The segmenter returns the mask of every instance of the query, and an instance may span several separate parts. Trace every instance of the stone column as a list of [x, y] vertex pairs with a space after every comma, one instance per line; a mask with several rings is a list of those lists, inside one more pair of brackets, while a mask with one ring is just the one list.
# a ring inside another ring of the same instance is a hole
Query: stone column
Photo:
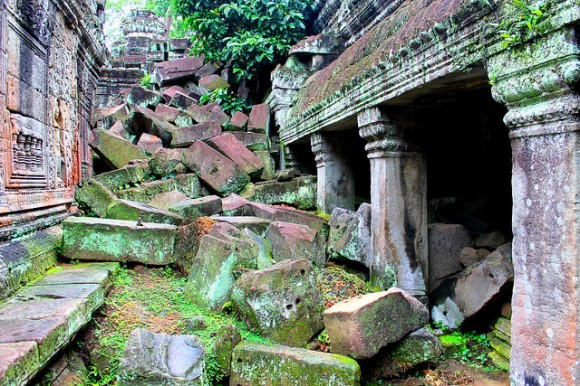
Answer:
[[311, 140], [312, 151], [315, 156], [317, 171], [317, 206], [319, 210], [325, 213], [331, 214], [336, 207], [353, 210], [355, 205], [355, 198], [353, 168], [349, 161], [349, 152], [347, 148], [348, 144], [341, 143], [339, 132], [328, 133], [320, 132], [312, 135]]
[[578, 59], [577, 32], [571, 27], [554, 32], [546, 37], [538, 38], [523, 47], [515, 47], [490, 59], [490, 77], [496, 81], [493, 90], [494, 98], [508, 107], [509, 111], [503, 120], [510, 129], [513, 164], [512, 184], [513, 194], [513, 262], [515, 275], [513, 297], [511, 369], [512, 385], [572, 385], [580, 383], [579, 346], [580, 325], [579, 230], [580, 213], [579, 196], [580, 141], [579, 134], [580, 97], [577, 93], [580, 82], [580, 63]]
[[426, 159], [404, 136], [404, 130], [398, 130], [394, 123], [387, 118], [379, 108], [372, 108], [359, 113], [358, 118], [360, 136], [369, 142], [366, 147], [371, 169], [371, 242], [372, 258], [371, 277], [374, 282], [384, 288], [396, 286], [405, 290], [418, 297], [423, 297], [427, 293], [425, 280], [428, 272], [426, 176]]

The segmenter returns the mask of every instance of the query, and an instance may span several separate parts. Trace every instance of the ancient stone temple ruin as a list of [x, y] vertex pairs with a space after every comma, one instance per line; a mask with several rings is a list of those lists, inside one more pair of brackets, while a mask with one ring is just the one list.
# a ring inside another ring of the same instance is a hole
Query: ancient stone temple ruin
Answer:
[[[316, 0], [308, 20], [310, 35], [292, 47], [286, 60], [272, 70], [270, 94], [245, 112], [229, 112], [216, 103], [201, 104], [201, 95], [225, 87], [243, 90], [229, 75], [227, 64], [205, 62], [203, 57], [186, 57], [188, 39], [170, 39], [164, 22], [148, 11], [134, 11], [124, 25], [122, 38], [107, 55], [102, 33], [105, 0], [4, 0], [0, 5], [0, 385], [65, 384], [74, 360], [102, 375], [115, 368], [111, 380], [120, 385], [153, 384], [202, 384], [208, 380], [225, 379], [232, 385], [263, 385], [278, 376], [284, 385], [353, 385], [402, 374], [415, 365], [434, 362], [442, 350], [438, 337], [424, 327], [430, 320], [451, 329], [493, 319], [502, 343], [491, 340], [514, 385], [574, 385], [580, 383], [578, 210], [580, 49], [578, 43], [579, 8], [576, 0], [550, 0], [527, 7], [504, 1]], [[106, 305], [96, 324], [89, 324], [118, 276], [147, 272], [147, 266], [168, 268], [149, 282], [138, 282], [152, 299], [159, 295], [148, 286], [176, 266], [188, 279], [164, 285], [163, 304], [184, 301], [202, 311], [197, 316], [129, 309], [124, 311], [173, 326], [169, 334], [140, 327], [129, 332], [115, 352], [91, 351], [97, 328], [119, 309]], [[356, 290], [329, 300], [324, 291], [347, 277], [357, 283]], [[215, 326], [205, 316], [216, 313], [233, 323]], [[93, 339], [81, 356], [70, 342]], [[145, 74], [151, 74], [154, 91], [138, 85]], [[424, 359], [415, 361], [405, 354], [419, 346]]]
[[120, 40], [113, 43], [111, 49], [108, 66], [102, 68], [97, 91], [98, 107], [104, 107], [110, 103], [113, 96], [118, 95], [120, 91], [137, 83], [147, 74], [152, 74], [156, 63], [182, 58], [189, 47], [189, 38], [178, 39], [169, 37], [169, 31], [165, 21], [156, 16], [152, 11], [134, 10], [123, 22], [123, 32]]
[[104, 1], [83, 1], [15, 0], [2, 2], [0, 10], [0, 87], [1, 141], [0, 156], [0, 241], [5, 242], [24, 236], [29, 238], [2, 248], [0, 263], [0, 297], [5, 298], [28, 278], [43, 272], [55, 262], [55, 251], [58, 235], [51, 226], [59, 224], [68, 215], [76, 187], [82, 179], [92, 175], [92, 159], [88, 145], [99, 69], [105, 62], [101, 17], [104, 11]]

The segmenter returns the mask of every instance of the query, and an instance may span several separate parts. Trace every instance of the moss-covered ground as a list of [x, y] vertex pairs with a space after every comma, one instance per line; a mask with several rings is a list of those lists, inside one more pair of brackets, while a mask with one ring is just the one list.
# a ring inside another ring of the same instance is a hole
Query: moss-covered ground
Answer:
[[[105, 305], [80, 338], [81, 349], [89, 363], [89, 375], [83, 384], [92, 386], [114, 385], [120, 357], [129, 335], [135, 328], [143, 328], [156, 333], [177, 334], [192, 334], [199, 337], [206, 351], [206, 373], [212, 384], [219, 385], [222, 378], [219, 367], [214, 359], [212, 350], [219, 327], [225, 324], [234, 324], [239, 330], [243, 339], [254, 342], [267, 342], [267, 340], [249, 331], [244, 324], [236, 320], [227, 310], [218, 314], [205, 312], [187, 301], [183, 295], [186, 278], [180, 273], [170, 268], [149, 268], [141, 266], [136, 266], [131, 269], [121, 268], [114, 280], [114, 285], [107, 298]], [[204, 324], [206, 328], [200, 328], [199, 324]]]
[[[206, 373], [212, 385], [225, 384], [213, 352], [217, 331], [223, 324], [234, 324], [246, 341], [268, 343], [267, 339], [249, 331], [246, 326], [235, 318], [227, 307], [220, 313], [209, 313], [188, 302], [183, 293], [187, 278], [178, 271], [171, 268], [150, 268], [139, 265], [128, 268], [124, 267], [119, 270], [105, 304], [77, 341], [88, 365], [89, 374], [82, 384], [88, 386], [115, 385], [119, 361], [128, 336], [135, 328], [143, 328], [157, 333], [178, 334], [191, 334], [199, 337], [206, 351]], [[446, 350], [438, 365], [412, 370], [405, 378], [362, 383], [369, 386], [388, 385], [469, 385], [473, 384], [508, 385], [508, 373], [494, 368], [487, 355], [490, 350], [489, 343], [484, 334], [453, 332], [440, 337]], [[336, 265], [331, 265], [318, 273], [319, 287], [327, 308], [339, 300], [374, 291], [360, 276], [348, 272]], [[323, 331], [309, 346], [309, 348], [327, 352], [331, 350], [330, 342]]]

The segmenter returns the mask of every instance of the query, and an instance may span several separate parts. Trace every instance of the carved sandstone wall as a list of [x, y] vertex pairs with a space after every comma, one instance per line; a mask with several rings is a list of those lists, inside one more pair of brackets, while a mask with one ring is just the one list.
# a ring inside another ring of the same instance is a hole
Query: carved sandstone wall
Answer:
[[[91, 158], [88, 147], [92, 106], [100, 67], [104, 62], [102, 27], [103, 0], [4, 0], [0, 5], [0, 243], [5, 242], [57, 223], [66, 215], [76, 186], [82, 178], [91, 174]], [[7, 252], [0, 244], [0, 289], [5, 286], [11, 273], [19, 269], [9, 266], [16, 263], [18, 253]]]

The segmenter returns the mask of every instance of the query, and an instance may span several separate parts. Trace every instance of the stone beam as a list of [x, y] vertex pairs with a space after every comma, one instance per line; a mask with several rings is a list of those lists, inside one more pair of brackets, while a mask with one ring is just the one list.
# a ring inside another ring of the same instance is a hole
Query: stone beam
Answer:
[[513, 313], [512, 320], [511, 378], [514, 385], [571, 385], [580, 383], [579, 354], [580, 350], [579, 239], [580, 207], [579, 203], [580, 149], [580, 98], [577, 87], [580, 81], [580, 63], [578, 56], [577, 27], [567, 27], [492, 57], [489, 63], [490, 78], [495, 79], [494, 98], [508, 107], [509, 111], [504, 119], [511, 132], [513, 167], [513, 261], [515, 276], [512, 304]]
[[405, 137], [405, 130], [400, 129], [376, 106], [358, 114], [359, 135], [368, 142], [366, 146], [371, 169], [371, 246], [372, 256], [371, 275], [374, 282], [385, 289], [394, 285], [422, 298], [426, 293], [425, 279], [428, 275], [426, 174], [426, 159]]
[[320, 211], [330, 214], [337, 207], [354, 210], [355, 193], [354, 188], [354, 178], [352, 166], [349, 161], [349, 152], [347, 146], [340, 141], [340, 132], [327, 133], [322, 132], [311, 135], [311, 141], [312, 151], [315, 156], [317, 171], [317, 206]]

